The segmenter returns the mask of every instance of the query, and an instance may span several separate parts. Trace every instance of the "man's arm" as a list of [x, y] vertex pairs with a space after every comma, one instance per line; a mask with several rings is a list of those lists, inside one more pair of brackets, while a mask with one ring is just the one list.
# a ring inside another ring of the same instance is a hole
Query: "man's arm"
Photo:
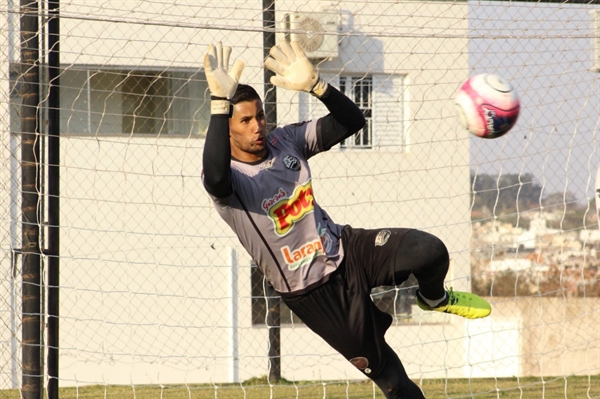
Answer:
[[231, 52], [231, 47], [223, 47], [220, 42], [215, 45], [210, 45], [204, 57], [205, 74], [211, 95], [211, 115], [203, 152], [203, 167], [204, 185], [208, 193], [218, 198], [224, 198], [232, 194], [230, 161], [231, 153], [229, 137], [229, 128], [230, 100], [236, 90], [244, 65], [242, 61], [236, 60], [228, 74], [229, 57]]
[[329, 84], [323, 96], [319, 98], [331, 113], [317, 121], [317, 130], [318, 138], [322, 147], [327, 150], [354, 134], [364, 127], [366, 121], [362, 112], [356, 104], [346, 96]]
[[275, 46], [270, 49], [270, 56], [265, 61], [265, 67], [274, 72], [275, 76], [271, 77], [271, 82], [275, 85], [287, 89], [307, 92], [321, 100], [331, 113], [318, 121], [318, 139], [325, 151], [360, 130], [365, 124], [364, 116], [356, 104], [336, 89], [332, 87], [321, 79], [316, 68], [308, 59], [299, 43], [283, 41], [279, 46]]
[[231, 161], [231, 154], [229, 136], [229, 119], [228, 115], [211, 115], [209, 126], [207, 131], [203, 153], [203, 164], [204, 186], [208, 193], [218, 198], [225, 198], [232, 194], [231, 173], [230, 163]]

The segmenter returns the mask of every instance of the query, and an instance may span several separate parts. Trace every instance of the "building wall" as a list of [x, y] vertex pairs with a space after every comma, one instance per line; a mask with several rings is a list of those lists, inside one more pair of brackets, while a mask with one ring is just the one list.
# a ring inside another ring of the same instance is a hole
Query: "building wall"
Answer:
[[[61, 139], [61, 258], [60, 385], [228, 382], [267, 374], [267, 329], [250, 325], [250, 260], [226, 225], [215, 213], [201, 182], [203, 139], [196, 137], [167, 137], [119, 135], [70, 134]], [[341, 41], [341, 57], [318, 65], [325, 72], [389, 74], [403, 76], [406, 88], [389, 96], [397, 99], [404, 116], [401, 146], [363, 150], [344, 150], [337, 148], [312, 160], [316, 198], [338, 223], [364, 227], [413, 227], [430, 231], [446, 241], [453, 260], [448, 283], [458, 289], [469, 289], [469, 200], [468, 135], [456, 126], [443, 123], [455, 113], [451, 99], [458, 82], [468, 77], [466, 4], [407, 2], [390, 6], [389, 15], [381, 15], [377, 4], [341, 2], [346, 38]], [[115, 4], [95, 5], [64, 4], [61, 26], [61, 62], [102, 68], [127, 66], [133, 68], [202, 68], [202, 56], [208, 43], [220, 40], [234, 47], [233, 54], [247, 62], [242, 81], [262, 89], [262, 19], [260, 6], [237, 7], [238, 2], [220, 3], [218, 7], [200, 6], [194, 2], [164, 5], [159, 18], [149, 2]], [[393, 325], [387, 334], [391, 345], [400, 351], [410, 375], [427, 377], [465, 377], [464, 321], [450, 320], [427, 322], [427, 315], [424, 323]], [[282, 328], [283, 377], [290, 379], [359, 379], [363, 376], [303, 326]], [[301, 97], [278, 91], [280, 123], [296, 121], [300, 115]], [[5, 230], [1, 262], [4, 277], [10, 273], [11, 230]], [[278, 11], [313, 11], [316, 3], [282, 2], [277, 2]], [[20, 221], [10, 213], [10, 202], [4, 202], [3, 211], [7, 226]], [[5, 134], [3, 138], [4, 159], [18, 138]], [[238, 279], [231, 277], [231, 249], [237, 251]], [[20, 330], [13, 336], [2, 332], [6, 346], [19, 342]], [[18, 287], [19, 281], [5, 277], [2, 284], [9, 290]], [[19, 315], [15, 308], [3, 313], [3, 321]], [[10, 387], [15, 381], [4, 376], [1, 387]], [[8, 198], [14, 189], [5, 185], [3, 197]], [[394, 35], [387, 35], [385, 26], [394, 26]], [[5, 165], [2, 174], [15, 172]], [[231, 293], [232, 281], [236, 282], [237, 292]], [[112, 18], [133, 23], [112, 23]], [[232, 318], [237, 313], [237, 331]], [[9, 131], [6, 119], [2, 130]], [[137, 23], [148, 16], [146, 24]], [[430, 51], [447, 48], [452, 51]]]
[[[506, 319], [518, 320], [513, 324], [519, 331], [519, 340], [514, 342], [519, 346], [520, 357], [513, 359], [518, 365], [521, 376], [544, 376], [585, 375], [600, 368], [600, 332], [597, 327], [600, 323], [600, 298], [544, 298], [536, 297], [526, 298], [522, 297], [517, 301], [512, 298], [492, 298], [494, 318], [501, 320]], [[502, 357], [504, 353], [500, 352], [494, 356]]]

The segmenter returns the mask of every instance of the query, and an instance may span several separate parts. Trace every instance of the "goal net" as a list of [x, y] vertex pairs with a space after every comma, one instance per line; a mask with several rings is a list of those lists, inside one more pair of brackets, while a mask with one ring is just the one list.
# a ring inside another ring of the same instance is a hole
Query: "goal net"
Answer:
[[[301, 41], [323, 78], [358, 103], [368, 123], [356, 136], [311, 159], [315, 197], [336, 223], [365, 228], [410, 227], [434, 233], [446, 243], [452, 257], [447, 286], [481, 295], [493, 304], [491, 317], [470, 321], [438, 313], [424, 313], [415, 305], [415, 280], [372, 291], [373, 301], [395, 319], [385, 338], [428, 397], [472, 397], [482, 394], [580, 398], [600, 396], [600, 237], [595, 200], [595, 175], [599, 166], [600, 52], [600, 7], [595, 2], [459, 1], [206, 1], [202, 0], [101, 2], [75, 0], [60, 3], [60, 107], [60, 225], [59, 386], [79, 398], [87, 388], [106, 394], [120, 388], [118, 397], [138, 397], [177, 390], [190, 397], [248, 397], [250, 390], [264, 390], [257, 396], [314, 397], [383, 397], [354, 367], [307, 328], [282, 304], [227, 225], [219, 217], [201, 183], [203, 143], [210, 116], [210, 97], [203, 69], [203, 55], [210, 42], [232, 46], [232, 58], [246, 62], [241, 82], [254, 86], [265, 99], [263, 63], [266, 39]], [[40, 268], [40, 377], [46, 386], [48, 341], [48, 288], [49, 193], [53, 183], [48, 172], [49, 53], [48, 3], [38, 2], [39, 59], [23, 60], [23, 3], [0, 0], [0, 107], [1, 148], [0, 243], [0, 395], [20, 395], [24, 374], [24, 313], [23, 234], [25, 213], [22, 150], [27, 137], [35, 137], [37, 175], [35, 188]], [[522, 109], [515, 127], [503, 137], [485, 141], [461, 129], [455, 113], [454, 93], [469, 76], [493, 72], [510, 82], [519, 94]], [[327, 108], [309, 95], [276, 89], [276, 105], [267, 103], [278, 126], [325, 116]], [[35, 131], [26, 133], [25, 103], [34, 90], [39, 96]], [[23, 84], [33, 67], [39, 68], [39, 86]]]

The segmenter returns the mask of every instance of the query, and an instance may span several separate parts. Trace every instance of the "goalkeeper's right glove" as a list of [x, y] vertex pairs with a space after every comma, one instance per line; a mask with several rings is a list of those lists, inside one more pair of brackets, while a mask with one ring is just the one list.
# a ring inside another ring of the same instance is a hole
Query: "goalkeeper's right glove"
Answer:
[[235, 93], [240, 78], [244, 67], [244, 62], [240, 60], [235, 61], [231, 69], [228, 73], [229, 58], [231, 53], [231, 47], [227, 46], [223, 47], [220, 41], [216, 45], [210, 44], [204, 56], [204, 65], [205, 73], [211, 96], [211, 114], [227, 114], [231, 116], [231, 107], [230, 100]]

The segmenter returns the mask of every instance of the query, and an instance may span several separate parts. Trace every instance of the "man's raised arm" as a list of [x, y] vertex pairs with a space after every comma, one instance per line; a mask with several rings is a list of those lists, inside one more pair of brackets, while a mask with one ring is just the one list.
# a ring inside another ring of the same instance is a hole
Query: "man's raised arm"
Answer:
[[231, 53], [231, 47], [223, 47], [220, 42], [215, 45], [210, 45], [204, 57], [205, 74], [211, 95], [211, 115], [203, 152], [203, 169], [204, 185], [208, 193], [218, 198], [224, 198], [232, 194], [230, 161], [231, 163], [231, 151], [229, 137], [229, 120], [231, 109], [230, 100], [235, 92], [245, 64], [237, 59], [228, 73], [229, 57]]
[[365, 119], [363, 114], [356, 104], [343, 94], [320, 78], [317, 70], [306, 56], [300, 44], [294, 41], [290, 43], [284, 41], [270, 49], [270, 56], [265, 61], [265, 67], [277, 74], [271, 77], [271, 84], [287, 89], [306, 92], [320, 99], [331, 113], [318, 121], [318, 137], [323, 148], [327, 150], [336, 144], [356, 133], [365, 125]]

